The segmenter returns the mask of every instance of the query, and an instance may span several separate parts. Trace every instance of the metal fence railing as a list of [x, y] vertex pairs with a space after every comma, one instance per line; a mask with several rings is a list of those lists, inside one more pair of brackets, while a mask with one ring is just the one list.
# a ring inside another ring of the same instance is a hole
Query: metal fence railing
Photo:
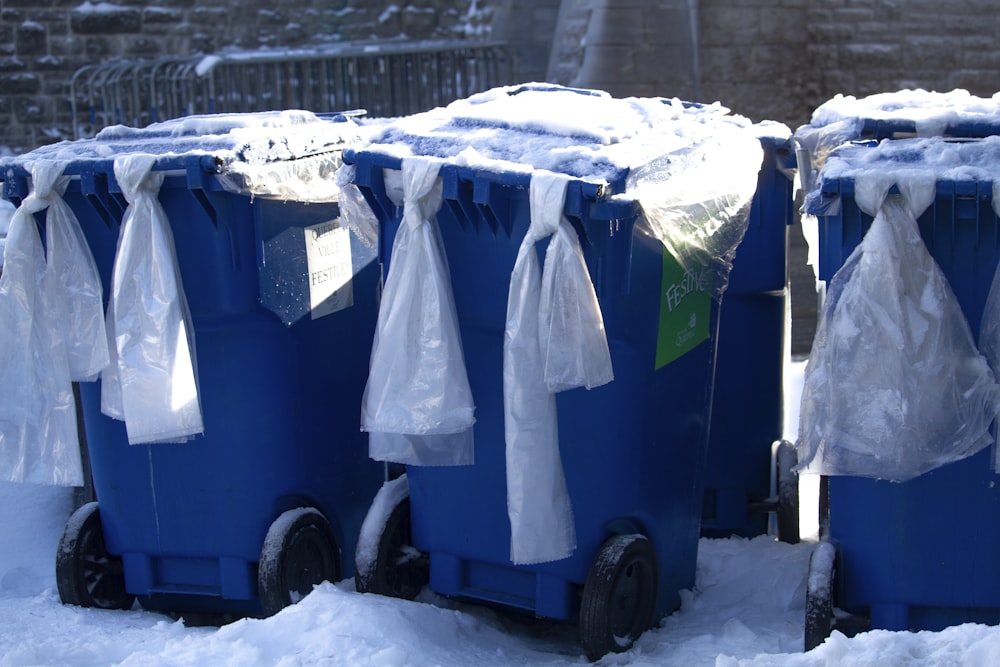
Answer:
[[514, 60], [506, 43], [469, 41], [425, 42], [363, 42], [335, 43], [308, 48], [224, 52], [216, 55], [113, 62], [83, 67], [73, 75], [71, 93], [74, 138], [88, 137], [107, 125], [123, 124], [141, 128], [156, 121], [196, 114], [264, 111], [297, 108], [319, 112], [364, 108], [371, 116], [389, 117], [420, 112], [492, 87], [514, 83]]

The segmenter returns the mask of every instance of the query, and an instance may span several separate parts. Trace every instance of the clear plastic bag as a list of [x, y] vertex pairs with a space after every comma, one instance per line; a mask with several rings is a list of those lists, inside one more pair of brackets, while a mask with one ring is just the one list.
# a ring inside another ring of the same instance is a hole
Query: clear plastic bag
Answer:
[[[166, 214], [157, 198], [165, 174], [152, 170], [156, 157], [137, 154], [116, 158], [114, 165], [115, 175], [129, 204], [124, 217], [113, 271], [109, 326], [113, 331], [122, 410], [130, 443], [180, 442], [204, 431], [197, 381], [194, 333], [178, 266], [172, 233]], [[109, 390], [108, 383], [114, 379], [105, 374], [103, 391]]]
[[797, 447], [802, 471], [821, 474], [861, 476], [901, 482], [976, 453], [993, 442], [989, 431], [1000, 389], [984, 357], [976, 349], [968, 324], [948, 283], [921, 240], [916, 219], [933, 199], [933, 174], [900, 184], [903, 196], [886, 196], [892, 179], [872, 173], [871, 178], [856, 181], [856, 198], [863, 210], [878, 212], [866, 236], [830, 282], [805, 376]]
[[336, 182], [339, 190], [338, 201], [340, 213], [344, 223], [367, 248], [377, 248], [378, 242], [378, 219], [372, 211], [369, 205], [365, 200], [359, 188], [354, 183], [356, 169], [355, 165], [342, 165], [336, 175]]
[[63, 168], [49, 162], [29, 165], [34, 189], [16, 211], [11, 221], [4, 253], [4, 265], [0, 281], [0, 391], [4, 392], [0, 405], [0, 478], [11, 481], [76, 486], [82, 485], [83, 478], [69, 363], [63, 332], [67, 324], [56, 315], [57, 300], [52, 292], [55, 282], [51, 279], [34, 214], [47, 208], [60, 195], [53, 191]]
[[410, 158], [403, 160], [402, 171], [386, 170], [386, 191], [403, 210], [403, 218], [392, 247], [392, 259], [382, 295], [367, 384], [363, 398], [361, 428], [369, 434], [370, 458], [414, 465], [466, 465], [474, 463], [473, 425], [474, 405], [466, 371], [447, 259], [435, 217], [443, 201], [438, 161]]
[[[504, 393], [508, 513], [511, 525], [511, 561], [519, 565], [566, 559], [576, 547], [572, 510], [560, 456], [555, 393], [577, 387], [593, 388], [613, 380], [612, 366], [600, 308], [581, 252], [578, 235], [563, 215], [568, 178], [545, 172], [534, 172], [530, 187], [530, 228], [521, 244], [511, 277], [504, 343]], [[551, 236], [543, 268], [539, 264], [535, 243]]]
[[747, 229], [750, 210], [763, 158], [763, 150], [758, 139], [738, 128], [719, 124], [711, 137], [655, 159], [629, 175], [627, 191], [640, 203], [648, 230], [686, 270], [709, 265], [715, 269], [714, 296], [719, 300], [727, 287], [733, 259]]

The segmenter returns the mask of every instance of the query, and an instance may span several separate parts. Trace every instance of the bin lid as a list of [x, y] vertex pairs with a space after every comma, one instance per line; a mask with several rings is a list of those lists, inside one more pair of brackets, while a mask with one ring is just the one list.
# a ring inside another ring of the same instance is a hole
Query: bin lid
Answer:
[[91, 139], [58, 142], [0, 162], [3, 167], [18, 167], [37, 160], [50, 160], [66, 164], [65, 173], [72, 175], [85, 170], [100, 170], [111, 173], [114, 159], [125, 155], [146, 154], [158, 156], [156, 170], [182, 169], [206, 171], [220, 175], [220, 181], [227, 190], [249, 194], [307, 201], [335, 199], [334, 173], [340, 162], [340, 151], [360, 142], [362, 130], [351, 112], [318, 115], [302, 109], [251, 113], [194, 115], [165, 121], [140, 128], [118, 125], [105, 128]]
[[445, 107], [395, 120], [373, 135], [364, 151], [400, 157], [421, 156], [442, 159], [450, 163], [498, 172], [529, 173], [535, 170], [548, 170], [586, 181], [613, 185], [608, 194], [624, 190], [624, 179], [631, 169], [649, 164], [655, 159], [725, 133], [726, 128], [743, 134], [751, 132], [751, 122], [717, 103], [708, 105], [686, 103], [674, 98], [615, 98], [603, 91], [576, 89], [550, 84], [527, 84], [495, 88], [454, 102]]
[[818, 128], [852, 120], [857, 128], [856, 138], [868, 137], [876, 139], [893, 138], [902, 135], [926, 137], [933, 136], [963, 136], [968, 137], [987, 136], [1000, 132], [1000, 94], [987, 98], [975, 96], [963, 89], [956, 89], [949, 92], [904, 89], [896, 92], [886, 92], [859, 98], [853, 96], [838, 94], [814, 110], [809, 127]]
[[800, 153], [799, 164], [803, 187], [807, 192], [815, 187], [815, 172], [822, 168], [831, 150], [846, 142], [861, 139], [875, 140], [939, 136], [966, 137], [982, 137], [1000, 134], [1000, 93], [990, 98], [975, 97], [962, 88], [943, 93], [933, 91], [904, 89], [899, 91], [881, 93], [861, 98], [838, 94], [814, 110], [810, 123], [799, 127], [795, 132], [795, 144]]
[[942, 183], [979, 183], [978, 191], [983, 192], [983, 196], [992, 196], [991, 183], [1000, 183], [1000, 135], [974, 139], [958, 139], [942, 137], [917, 138], [875, 142], [853, 142], [842, 145], [832, 152], [820, 172], [816, 188], [806, 197], [806, 212], [824, 215], [830, 204], [823, 201], [822, 195], [852, 193], [863, 188], [897, 192], [909, 188], [940, 188]]

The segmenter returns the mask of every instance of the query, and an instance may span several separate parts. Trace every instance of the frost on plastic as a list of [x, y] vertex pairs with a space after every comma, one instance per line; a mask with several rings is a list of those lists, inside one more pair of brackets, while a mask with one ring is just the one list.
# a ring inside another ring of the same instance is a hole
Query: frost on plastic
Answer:
[[122, 411], [130, 444], [183, 441], [204, 431], [195, 367], [194, 333], [181, 279], [170, 224], [157, 196], [165, 174], [152, 170], [156, 157], [147, 155], [127, 155], [114, 160], [115, 175], [129, 204], [123, 220], [120, 242], [113, 269], [109, 327], [113, 330], [117, 365], [102, 377], [104, 386], [118, 382]]
[[[537, 171], [530, 181], [530, 226], [520, 247], [511, 277], [503, 349], [503, 365], [508, 513], [511, 525], [511, 561], [518, 565], [566, 559], [576, 547], [571, 505], [560, 458], [555, 393], [577, 387], [592, 388], [613, 381], [613, 371], [601, 311], [583, 258], [578, 235], [563, 214], [568, 177]], [[542, 268], [534, 244], [551, 236]]]
[[474, 405], [462, 352], [457, 315], [444, 246], [435, 216], [442, 203], [442, 185], [439, 177], [440, 161], [410, 157], [402, 162], [402, 171], [386, 170], [386, 191], [396, 204], [403, 206], [403, 217], [391, 251], [392, 259], [382, 295], [367, 384], [363, 398], [361, 428], [369, 433], [370, 458], [416, 465], [472, 465], [474, 454], [473, 439]]
[[905, 481], [943, 465], [970, 456], [992, 443], [989, 427], [995, 412], [1000, 389], [984, 357], [977, 351], [968, 324], [947, 281], [920, 238], [916, 219], [934, 199], [934, 173], [916, 173], [898, 183], [901, 195], [886, 195], [895, 177], [885, 172], [871, 172], [855, 181], [858, 206], [876, 217], [864, 238], [830, 282], [805, 376], [800, 416], [799, 450], [800, 470], [829, 475], [846, 475]]
[[[0, 476], [9, 481], [79, 486], [84, 482], [78, 441], [75, 404], [72, 393], [70, 360], [65, 335], [69, 323], [63, 296], [56, 293], [60, 285], [55, 272], [58, 268], [49, 270], [34, 214], [54, 205], [58, 209], [65, 184], [60, 179], [62, 169], [50, 161], [31, 165], [33, 189], [18, 208], [10, 223], [4, 255], [4, 265], [0, 281], [0, 385], [4, 394], [0, 404]], [[60, 248], [60, 255], [77, 267], [72, 247]], [[75, 224], [75, 220], [62, 218], [58, 225]], [[57, 245], [64, 239], [57, 234]]]

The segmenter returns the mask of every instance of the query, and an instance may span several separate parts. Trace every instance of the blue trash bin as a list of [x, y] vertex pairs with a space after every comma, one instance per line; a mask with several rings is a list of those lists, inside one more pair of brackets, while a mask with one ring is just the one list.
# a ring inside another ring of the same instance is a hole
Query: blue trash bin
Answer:
[[737, 250], [723, 304], [719, 333], [715, 388], [705, 476], [705, 494], [701, 533], [705, 537], [754, 536], [769, 532], [769, 514], [775, 513], [779, 538], [793, 543], [798, 541], [798, 489], [790, 466], [795, 460], [784, 455], [791, 445], [780, 443], [783, 432], [783, 389], [788, 300], [786, 268], [787, 230], [794, 220], [793, 177], [795, 162], [790, 133], [785, 127], [764, 125], [758, 127], [764, 156], [746, 233]]
[[[145, 608], [180, 613], [270, 615], [307, 592], [315, 582], [352, 576], [356, 537], [369, 504], [384, 478], [383, 467], [367, 458], [367, 439], [357, 426], [377, 308], [378, 270], [376, 252], [343, 227], [334, 195], [311, 201], [255, 190], [252, 169], [274, 170], [264, 189], [294, 181], [286, 167], [310, 170], [309, 159], [331, 171], [355, 130], [347, 119], [250, 114], [182, 119], [135, 130], [122, 129], [69, 145], [65, 174], [71, 177], [65, 198], [77, 216], [100, 273], [106, 304], [125, 202], [108, 155], [155, 153], [155, 169], [166, 173], [159, 195], [175, 240], [177, 262], [193, 322], [204, 433], [182, 443], [130, 444], [124, 423], [101, 414], [101, 381], [80, 383], [80, 395], [97, 501], [81, 508], [68, 522], [61, 545], [57, 582], [64, 601], [91, 606], [127, 607], [135, 595]], [[340, 263], [349, 247], [350, 298], [311, 303], [309, 234], [341, 229]], [[262, 145], [311, 146], [309, 155], [284, 155], [263, 164], [240, 132], [260, 124], [270, 127]], [[17, 160], [6, 171], [5, 190], [16, 199], [26, 195], [28, 184], [22, 164], [52, 154], [42, 149]], [[92, 572], [87, 559], [103, 554], [112, 565]], [[104, 582], [89, 595], [78, 587], [87, 576]]]
[[[579, 388], [557, 393], [558, 443], [574, 517], [576, 548], [568, 557], [538, 563], [514, 564], [505, 475], [504, 344], [510, 277], [530, 223], [529, 188], [533, 175], [531, 164], [470, 165], [447, 157], [461, 152], [433, 141], [442, 133], [463, 138], [465, 131], [492, 137], [496, 147], [527, 145], [549, 135], [552, 125], [523, 119], [565, 102], [554, 96], [596, 94], [553, 87], [539, 91], [537, 105], [500, 119], [428, 119], [426, 136], [408, 133], [415, 121], [372, 141], [371, 147], [344, 155], [356, 170], [355, 181], [381, 219], [381, 258], [387, 276], [397, 258], [391, 256], [404, 212], [386, 194], [388, 180], [403, 166], [399, 153], [437, 156], [445, 161], [440, 170], [443, 204], [436, 216], [449, 271], [468, 380], [475, 401], [474, 464], [449, 466], [406, 465], [404, 477], [387, 484], [371, 512], [360, 539], [374, 545], [370, 554], [359, 551], [358, 590], [413, 598], [424, 583], [441, 595], [496, 605], [535, 616], [579, 623], [584, 649], [594, 659], [611, 650], [624, 650], [646, 626], [680, 606], [679, 592], [694, 584], [719, 308], [706, 283], [689, 277], [661, 242], [645, 231], [638, 202], [625, 195], [627, 169], [617, 169], [604, 183], [581, 176], [574, 161], [547, 166], [570, 177], [563, 214], [574, 226], [603, 317], [615, 380], [590, 390]], [[697, 319], [700, 334], [677, 358], [656, 358]], [[666, 295], [686, 294], [697, 306], [682, 317], [671, 316]], [[581, 131], [562, 128], [568, 147], [588, 140]], [[489, 92], [501, 106], [524, 91]], [[473, 114], [491, 102], [470, 99]], [[621, 610], [606, 605], [617, 595]], [[751, 148], [760, 149], [752, 135], [746, 135]]]
[[[822, 477], [820, 526], [824, 542], [835, 545], [836, 556], [813, 557], [812, 572], [826, 581], [807, 600], [806, 649], [819, 644], [834, 626], [846, 632], [866, 628], [896, 630], [936, 630], [965, 622], [1000, 623], [1000, 577], [994, 564], [1000, 556], [1000, 536], [992, 527], [1000, 516], [1000, 498], [993, 445], [967, 458], [931, 470], [908, 481], [894, 482], [857, 476]], [[1000, 257], [1000, 224], [993, 206], [993, 176], [985, 175], [974, 161], [961, 176], [938, 176], [934, 201], [918, 219], [921, 238], [950, 285], [973, 334], [978, 339], [986, 301]], [[870, 228], [873, 218], [859, 209], [855, 196], [856, 182], [852, 176], [821, 178], [817, 192], [807, 199], [807, 207], [819, 220], [819, 279], [830, 281]], [[927, 145], [919, 140], [899, 139], [895, 148], [896, 158], [920, 162]], [[850, 613], [834, 623], [831, 612], [834, 606]], [[844, 147], [856, 150], [875, 151], [874, 143]], [[894, 167], [890, 156], [885, 163], [887, 170]]]

